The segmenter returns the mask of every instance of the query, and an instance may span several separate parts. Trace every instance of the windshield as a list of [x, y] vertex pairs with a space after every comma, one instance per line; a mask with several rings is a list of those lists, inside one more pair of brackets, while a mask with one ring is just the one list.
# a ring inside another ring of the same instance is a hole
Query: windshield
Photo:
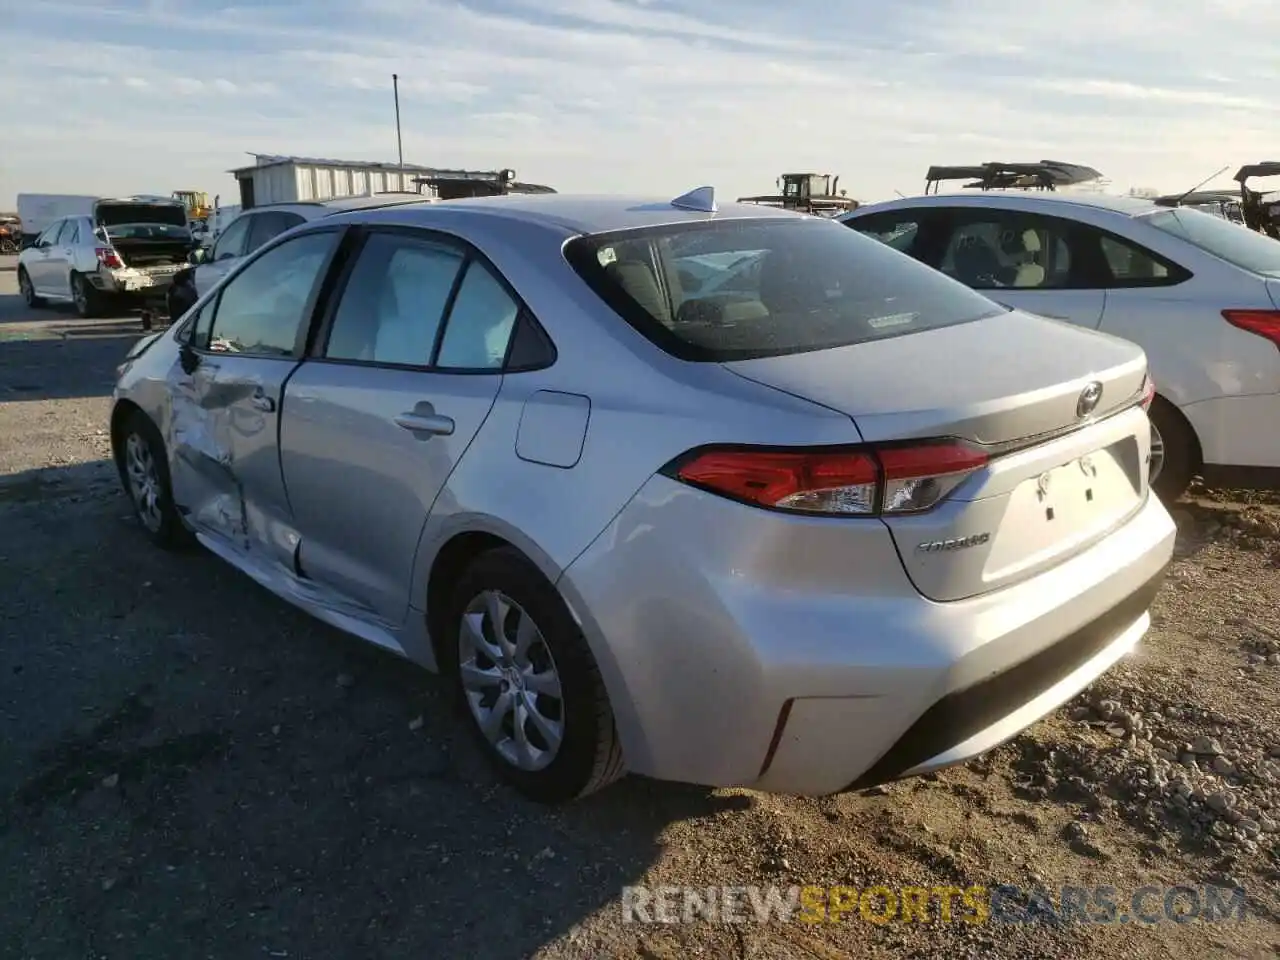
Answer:
[[682, 359], [719, 362], [826, 349], [964, 323], [1005, 312], [1005, 308], [907, 256], [832, 221], [815, 218], [707, 221], [575, 238], [566, 248], [566, 257], [585, 281], [620, 315], [659, 346]]
[[1256, 273], [1272, 276], [1280, 276], [1280, 242], [1233, 222], [1186, 208], [1178, 208], [1149, 214], [1144, 218], [1149, 225], [1185, 241], [1240, 268]]

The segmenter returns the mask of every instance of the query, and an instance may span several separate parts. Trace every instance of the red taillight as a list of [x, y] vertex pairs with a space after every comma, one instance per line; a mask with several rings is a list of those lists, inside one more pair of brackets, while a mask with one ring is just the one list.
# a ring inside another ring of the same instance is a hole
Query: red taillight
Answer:
[[1233, 326], [1267, 339], [1280, 348], [1280, 310], [1242, 309], [1230, 309], [1221, 311], [1225, 320]]
[[1144, 379], [1142, 390], [1142, 395], [1141, 404], [1144, 410], [1149, 410], [1153, 402], [1156, 395], [1156, 387], [1153, 379], [1148, 374]]
[[115, 269], [125, 266], [116, 252], [108, 247], [98, 247], [95, 251], [99, 263], [106, 268]]
[[970, 474], [988, 462], [986, 454], [958, 442], [945, 441], [893, 447], [819, 450], [779, 450], [775, 448], [713, 448], [692, 453], [670, 472], [676, 479], [736, 500], [776, 509], [823, 514], [869, 515], [920, 511], [933, 507]]

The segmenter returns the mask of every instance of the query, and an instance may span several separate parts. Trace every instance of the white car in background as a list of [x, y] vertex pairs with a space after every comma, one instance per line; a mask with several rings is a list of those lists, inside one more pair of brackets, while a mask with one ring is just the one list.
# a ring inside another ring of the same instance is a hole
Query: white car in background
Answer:
[[[1212, 486], [1272, 488], [1280, 486], [1280, 243], [1223, 219], [1192, 210], [1161, 207], [1147, 200], [1099, 194], [1005, 191], [911, 197], [867, 206], [840, 218], [844, 223], [944, 272], [1006, 306], [1110, 333], [1137, 343], [1146, 351], [1158, 393], [1150, 411], [1153, 426], [1152, 485], [1165, 499], [1177, 499], [1196, 475]], [[1006, 362], [1019, 365], [1032, 359], [1010, 354]]]
[[339, 198], [321, 201], [271, 204], [256, 206], [239, 214], [218, 233], [212, 246], [195, 251], [191, 268], [183, 271], [175, 281], [176, 285], [193, 284], [196, 296], [202, 296], [248, 255], [291, 228], [306, 222], [341, 212], [410, 203], [421, 203], [432, 199], [415, 193], [385, 193], [364, 196]]
[[17, 271], [20, 291], [29, 307], [39, 307], [48, 302], [70, 302], [82, 318], [99, 315], [110, 301], [140, 300], [163, 295], [177, 273], [183, 268], [194, 246], [184, 206], [178, 201], [153, 196], [95, 200], [88, 214], [67, 216], [55, 220], [19, 255]]

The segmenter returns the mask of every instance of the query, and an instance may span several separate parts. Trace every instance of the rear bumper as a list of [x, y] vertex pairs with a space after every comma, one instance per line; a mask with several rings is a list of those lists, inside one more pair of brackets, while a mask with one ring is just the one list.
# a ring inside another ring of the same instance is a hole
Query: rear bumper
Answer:
[[580, 622], [605, 678], [629, 769], [658, 778], [817, 796], [960, 762], [1007, 739], [1078, 692], [1132, 648], [1149, 624], [1146, 609], [1172, 554], [1175, 528], [1163, 506], [1152, 496], [1125, 525], [1084, 552], [1021, 583], [969, 599], [944, 603], [927, 600], [910, 584], [883, 523], [787, 517], [734, 504], [656, 476], [565, 574], [559, 584]]
[[1110, 611], [1034, 656], [968, 688], [945, 695], [921, 715], [881, 758], [847, 787], [851, 790], [862, 789], [902, 777], [921, 774], [967, 760], [1004, 742], [1061, 705], [1111, 667], [1135, 646], [1149, 625], [1148, 610], [1164, 579], [1164, 569]]
[[175, 274], [150, 274], [145, 271], [129, 268], [118, 270], [102, 270], [90, 276], [94, 286], [106, 294], [144, 299], [163, 297], [173, 281]]

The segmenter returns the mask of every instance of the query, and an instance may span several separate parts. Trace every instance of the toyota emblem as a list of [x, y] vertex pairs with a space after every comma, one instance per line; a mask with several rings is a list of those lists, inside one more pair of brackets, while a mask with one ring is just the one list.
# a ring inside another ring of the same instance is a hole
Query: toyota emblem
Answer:
[[1097, 407], [1102, 397], [1103, 387], [1100, 382], [1095, 381], [1088, 384], [1081, 393], [1078, 399], [1076, 410], [1077, 418], [1084, 418], [1091, 414]]

